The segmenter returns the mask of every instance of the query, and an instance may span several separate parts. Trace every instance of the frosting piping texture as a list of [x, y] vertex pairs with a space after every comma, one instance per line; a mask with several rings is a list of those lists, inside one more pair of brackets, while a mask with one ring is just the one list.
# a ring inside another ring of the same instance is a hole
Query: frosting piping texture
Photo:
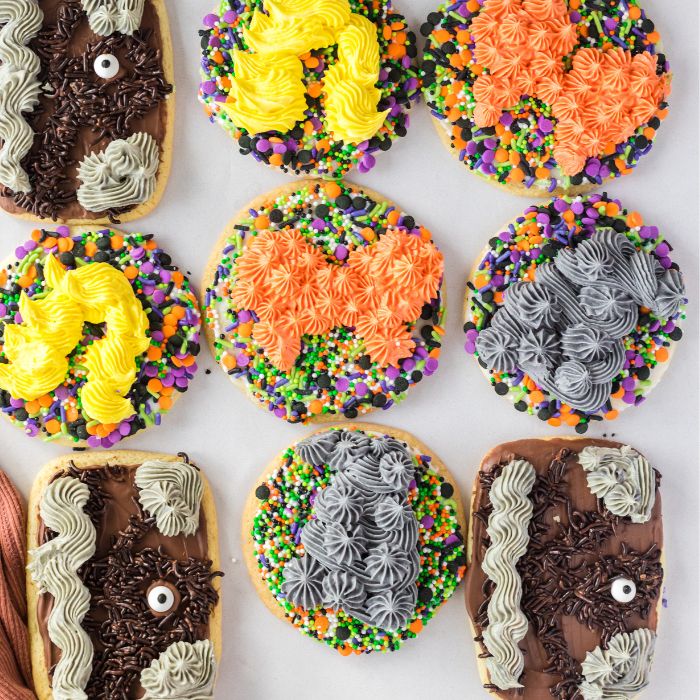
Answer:
[[90, 27], [97, 35], [107, 36], [116, 32], [131, 35], [140, 27], [145, 4], [145, 0], [81, 0], [82, 5], [88, 17]]
[[535, 482], [536, 475], [534, 467], [526, 460], [514, 460], [505, 466], [489, 492], [493, 510], [489, 518], [487, 530], [490, 540], [482, 565], [483, 571], [496, 585], [488, 605], [488, 625], [483, 631], [484, 644], [491, 655], [485, 662], [492, 682], [502, 690], [522, 687], [518, 680], [524, 669], [523, 653], [517, 644], [527, 635], [528, 621], [520, 606], [522, 594], [522, 582], [516, 567], [517, 562], [526, 552], [529, 540], [528, 527], [533, 511], [533, 506], [528, 496]]
[[61, 477], [50, 483], [42, 496], [40, 514], [45, 525], [59, 535], [30, 553], [29, 571], [41, 594], [53, 595], [54, 603], [48, 622], [49, 639], [61, 650], [61, 657], [55, 667], [52, 678], [52, 695], [55, 700], [87, 700], [84, 690], [90, 677], [93, 657], [93, 647], [90, 637], [80, 624], [90, 609], [91, 594], [78, 575], [78, 569], [94, 555], [96, 544], [96, 529], [84, 509], [90, 495], [88, 486], [73, 477]]
[[38, 103], [41, 90], [38, 75], [41, 67], [39, 56], [27, 46], [28, 42], [37, 35], [42, 26], [43, 14], [36, 0], [0, 0], [0, 27], [0, 143], [0, 183], [17, 193], [24, 193], [31, 189], [28, 175], [21, 165], [22, 160], [32, 147], [34, 132], [22, 115], [34, 109]]

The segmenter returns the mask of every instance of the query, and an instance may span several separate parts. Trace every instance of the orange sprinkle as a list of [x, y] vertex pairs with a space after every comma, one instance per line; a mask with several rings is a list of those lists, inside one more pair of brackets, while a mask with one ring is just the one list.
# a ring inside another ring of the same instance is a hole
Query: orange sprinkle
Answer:
[[[630, 6], [628, 11], [630, 19], [635, 20], [639, 19], [641, 16], [641, 9], [636, 6]], [[569, 4], [572, 9], [575, 9], [573, 5], [574, 1], [578, 4], [579, 0], [572, 0]]]
[[260, 230], [269, 228], [270, 222], [269, 218], [265, 215], [261, 215], [256, 217], [254, 222], [256, 229]]
[[45, 423], [45, 428], [49, 434], [55, 434], [59, 432], [61, 426], [60, 422], [56, 419], [51, 419]]
[[614, 409], [605, 413], [605, 419], [610, 420], [614, 420], [618, 417], [619, 413], [618, 410]]
[[341, 187], [335, 182], [330, 182], [325, 185], [325, 189], [326, 193], [329, 197], [334, 199], [341, 195], [342, 191]]
[[322, 412], [323, 406], [321, 400], [316, 399], [309, 404], [309, 409], [310, 413], [316, 415]]
[[423, 625], [422, 620], [418, 618], [419, 619], [413, 620], [409, 626], [409, 630], [415, 634], [417, 634], [423, 629]]
[[539, 390], [534, 390], [529, 395], [530, 399], [533, 404], [541, 404], [544, 400], [544, 393]]
[[351, 647], [347, 645], [343, 645], [342, 647], [338, 647], [338, 652], [343, 656], [348, 656], [352, 653], [352, 649]]
[[149, 360], [154, 361], [161, 359], [162, 355], [162, 351], [161, 348], [154, 346], [150, 346], [147, 352], [147, 356]]
[[655, 352], [655, 357], [657, 361], [662, 363], [667, 361], [669, 357], [668, 349], [662, 346]]
[[549, 424], [555, 427], [559, 427], [562, 423], [561, 418], [557, 417], [553, 417], [547, 420], [548, 424]]
[[162, 391], [163, 387], [161, 381], [157, 378], [153, 378], [148, 381], [147, 387], [150, 392], [154, 394], [158, 394]]
[[328, 630], [329, 624], [328, 618], [322, 615], [315, 617], [315, 627], [317, 631], [323, 634]]
[[32, 400], [34, 401], [29, 401], [25, 403], [25, 409], [30, 416], [38, 413], [40, 409], [40, 403], [36, 400]]
[[173, 401], [170, 397], [166, 396], [161, 396], [158, 402], [159, 406], [162, 410], [168, 410], [173, 406]]
[[637, 212], [632, 212], [628, 214], [626, 221], [627, 225], [631, 228], [637, 227], [643, 225], [643, 219], [641, 215]]
[[314, 82], [309, 85], [307, 89], [307, 93], [313, 98], [317, 98], [321, 95], [322, 87], [320, 82]]
[[179, 271], [174, 271], [171, 276], [172, 280], [177, 287], [180, 288], [184, 281], [184, 275]]

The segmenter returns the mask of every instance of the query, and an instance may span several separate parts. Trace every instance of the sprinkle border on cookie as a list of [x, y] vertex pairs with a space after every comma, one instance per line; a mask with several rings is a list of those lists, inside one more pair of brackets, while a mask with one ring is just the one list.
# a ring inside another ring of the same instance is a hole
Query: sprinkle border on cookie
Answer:
[[[349, 66], [347, 77], [340, 76], [342, 84], [357, 83], [336, 109], [341, 114], [348, 109], [346, 122], [358, 130], [360, 122], [377, 123], [381, 112], [386, 112], [385, 118], [371, 136], [351, 141], [336, 140], [328, 127], [326, 107], [331, 67], [337, 72], [342, 63], [338, 58], [337, 35], [329, 38], [330, 43], [297, 56], [270, 56], [269, 67], [259, 71], [256, 66], [247, 67], [240, 88], [248, 112], [259, 121], [261, 110], [246, 103], [260, 75], [275, 75], [279, 85], [274, 95], [265, 97], [267, 127], [253, 131], [236, 124], [225, 105], [236, 101], [237, 86], [233, 71], [233, 52], [248, 50], [245, 35], [256, 15], [261, 15], [262, 0], [221, 0], [217, 11], [204, 17], [205, 29], [200, 31], [202, 48], [200, 99], [212, 122], [217, 122], [237, 141], [242, 155], [251, 154], [257, 161], [293, 174], [314, 175], [339, 178], [356, 165], [361, 173], [374, 167], [376, 153], [389, 149], [396, 138], [405, 136], [409, 125], [408, 110], [420, 96], [418, 71], [413, 62], [417, 55], [416, 37], [409, 28], [404, 17], [393, 10], [390, 0], [372, 3], [362, 0], [349, 0], [352, 17], [376, 24], [379, 60], [374, 81], [369, 77], [358, 80], [367, 71], [373, 78], [374, 66]], [[327, 0], [315, 6], [316, 0], [296, 0], [297, 15], [278, 30], [296, 36], [307, 31], [313, 35], [333, 34], [320, 18], [322, 11], [334, 19], [349, 1]], [[371, 53], [362, 44], [347, 62], [368, 60]], [[297, 111], [305, 115], [294, 122], [294, 112], [289, 117], [293, 94], [299, 105]], [[273, 123], [274, 104], [278, 107], [285, 127]], [[310, 26], [310, 17], [320, 25], [316, 28]]]
[[[126, 395], [134, 409], [133, 415], [113, 424], [101, 423], [84, 414], [79, 391], [88, 384], [90, 373], [83, 364], [89, 347], [106, 337], [104, 324], [84, 324], [80, 341], [67, 356], [68, 372], [63, 382], [37, 399], [29, 401], [14, 397], [6, 390], [0, 390], [1, 411], [30, 436], [38, 436], [47, 441], [62, 440], [77, 446], [110, 447], [124, 438], [153, 425], [159, 425], [163, 414], [169, 410], [178, 394], [186, 391], [197, 369], [196, 357], [200, 349], [199, 337], [201, 322], [198, 305], [187, 278], [172, 263], [171, 257], [149, 235], [138, 233], [125, 234], [108, 228], [73, 227], [60, 226], [55, 230], [35, 229], [30, 240], [17, 248], [11, 262], [0, 270], [0, 324], [4, 335], [9, 326], [24, 323], [19, 311], [21, 295], [36, 300], [45, 299], [49, 291], [44, 278], [45, 261], [52, 256], [68, 274], [93, 263], [106, 263], [121, 271], [130, 284], [136, 300], [145, 313], [147, 350], [135, 356], [136, 378]], [[4, 350], [0, 347], [0, 362], [8, 363]]]
[[665, 55], [660, 52], [660, 35], [636, 0], [611, 4], [580, 0], [459, 0], [441, 5], [420, 28], [426, 40], [421, 71], [423, 93], [441, 134], [462, 163], [480, 176], [522, 194], [546, 196], [592, 189], [605, 181], [630, 173], [651, 147], [661, 122], [666, 117], [671, 75]]
[[[266, 406], [275, 416], [295, 423], [341, 414], [350, 419], [379, 407], [384, 410], [405, 398], [409, 388], [436, 371], [441, 348], [445, 307], [440, 287], [434, 297], [415, 310], [415, 321], [397, 326], [397, 340], [392, 341], [388, 323], [380, 319], [375, 339], [379, 354], [395, 352], [389, 344], [393, 342], [403, 351], [399, 362], [373, 360], [353, 325], [339, 325], [321, 335], [304, 335], [292, 366], [285, 370], [271, 361], [267, 350], [254, 340], [261, 316], [231, 299], [236, 287], [234, 269], [252, 239], [270, 234], [301, 235], [323, 259], [319, 267], [347, 271], [360, 252], [370, 250], [385, 238], [416, 238], [423, 249], [439, 260], [433, 273], [442, 277], [442, 257], [433, 244], [430, 232], [407, 214], [375, 193], [348, 183], [326, 183], [312, 180], [292, 185], [267, 195], [230, 225], [214, 253], [204, 294], [205, 326], [212, 341], [215, 358], [233, 380], [241, 380], [253, 400]], [[366, 284], [339, 292], [338, 305], [363, 308], [373, 285]], [[320, 284], [312, 303], [319, 299], [329, 286]], [[393, 267], [396, 261], [389, 257], [387, 262]]]
[[[313, 515], [313, 501], [319, 492], [327, 486], [334, 472], [328, 464], [314, 467], [303, 461], [292, 445], [275, 464], [267, 480], [257, 486], [255, 496], [259, 503], [251, 534], [254, 544], [259, 576], [288, 620], [303, 633], [332, 647], [344, 656], [379, 651], [396, 651], [406, 639], [414, 638], [432, 618], [439, 607], [451, 596], [465, 573], [466, 554], [464, 546], [464, 533], [459, 522], [457, 505], [453, 499], [454, 487], [442, 476], [431, 470], [431, 458], [409, 442], [401, 441], [409, 450], [415, 466], [415, 478], [408, 487], [408, 498], [418, 523], [418, 547], [421, 560], [416, 608], [409, 621], [401, 630], [390, 632], [363, 623], [342, 611], [320, 607], [306, 611], [288, 601], [282, 591], [284, 568], [289, 562], [305, 554], [300, 532]], [[386, 433], [379, 427], [346, 426], [331, 427], [327, 432], [347, 430], [376, 437], [393, 437], [391, 432]]]
[[[628, 212], [619, 201], [604, 194], [557, 198], [546, 204], [530, 206], [500, 233], [491, 239], [467, 285], [465, 305], [466, 352], [478, 356], [477, 346], [481, 332], [490, 325], [497, 311], [503, 307], [505, 291], [518, 281], [532, 282], [539, 266], [553, 261], [561, 250], [575, 250], [579, 243], [592, 238], [595, 232], [605, 230], [624, 235], [638, 251], [642, 251], [659, 262], [661, 271], [677, 271], [679, 266], [670, 259], [672, 248], [656, 226], [647, 225], [639, 212]], [[665, 319], [657, 319], [649, 309], [641, 307], [636, 325], [622, 340], [624, 347], [624, 367], [612, 380], [610, 397], [600, 409], [588, 412], [574, 409], [538, 384], [522, 370], [503, 372], [490, 370], [479, 360], [497, 394], [507, 396], [518, 411], [536, 415], [553, 426], [569, 425], [580, 434], [586, 433], [591, 421], [614, 420], [624, 408], [641, 404], [667, 366], [674, 345], [682, 336], [681, 324], [685, 317], [685, 291], [679, 290], [684, 299], [676, 313]]]

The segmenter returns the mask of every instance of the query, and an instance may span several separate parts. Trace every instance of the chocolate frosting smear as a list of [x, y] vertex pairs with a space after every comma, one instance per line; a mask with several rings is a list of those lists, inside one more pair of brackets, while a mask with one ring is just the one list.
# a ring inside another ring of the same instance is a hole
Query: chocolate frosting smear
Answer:
[[[489, 623], [487, 608], [495, 587], [481, 567], [490, 542], [486, 528], [493, 508], [488, 497], [491, 487], [505, 465], [515, 459], [527, 460], [536, 470], [536, 481], [528, 496], [533, 506], [527, 551], [516, 566], [523, 588], [521, 607], [528, 621], [528, 631], [520, 646], [524, 656], [524, 670], [519, 680], [522, 688], [502, 690], [490, 684], [484, 686], [498, 698], [518, 700], [580, 700], [579, 684], [584, 680], [581, 665], [587, 654], [599, 646], [605, 648], [613, 635], [641, 628], [656, 630], [663, 578], [661, 558], [663, 541], [661, 502], [658, 491], [660, 476], [656, 470], [656, 497], [650, 519], [642, 524], [633, 524], [629, 518], [613, 515], [589, 489], [585, 472], [578, 460], [578, 454], [588, 446], [619, 448], [619, 443], [602, 440], [577, 438], [573, 439], [530, 439], [506, 443], [495, 448], [484, 459], [475, 485], [471, 539], [472, 550], [466, 585], [466, 600], [481, 660], [490, 656], [481, 635]], [[618, 602], [611, 593], [612, 582], [619, 578], [631, 579], [636, 585], [636, 595], [629, 603]]]
[[[133, 35], [117, 33], [101, 37], [92, 31], [80, 0], [40, 0], [39, 4], [44, 15], [43, 25], [37, 37], [30, 41], [29, 48], [40, 57], [41, 69], [38, 77], [42, 87], [38, 106], [23, 115], [35, 134], [32, 148], [22, 161], [21, 166], [28, 174], [31, 190], [25, 193], [15, 193], [0, 184], [0, 203], [5, 210], [15, 214], [30, 213], [43, 219], [94, 219], [106, 217], [118, 224], [119, 216], [134, 207], [115, 208], [104, 212], [88, 212], [78, 201], [78, 166], [87, 154], [103, 151], [114, 140], [127, 138], [139, 132], [146, 132], [158, 143], [162, 157], [167, 121], [165, 100], [174, 91], [164, 74], [162, 50], [163, 35], [158, 15], [151, 1], [146, 0], [141, 26]], [[118, 73], [110, 79], [100, 78], [95, 71], [95, 60], [102, 55], [115, 56], [119, 63]]]
[[[88, 485], [91, 494], [85, 509], [97, 530], [96, 554], [78, 572], [91, 594], [91, 607], [82, 624], [94, 646], [93, 668], [85, 693], [90, 699], [121, 700], [142, 697], [144, 691], [140, 684], [140, 672], [175, 642], [194, 642], [209, 638], [209, 618], [219, 599], [212, 580], [223, 574], [214, 570], [208, 554], [207, 525], [204, 510], [200, 511], [200, 527], [193, 536], [167, 537], [158, 531], [155, 519], [144, 512], [140, 505], [134, 479], [137, 464], [89, 469], [71, 468], [55, 477], [71, 476]], [[43, 593], [39, 598], [38, 621], [44, 644], [47, 667], [52, 670], [60, 657], [60, 651], [49, 639], [47, 621], [53, 606], [53, 597]], [[164, 612], [149, 607], [148, 594], [156, 586], [169, 588], [173, 595], [173, 608]], [[41, 523], [38, 545], [51, 539], [56, 535]]]

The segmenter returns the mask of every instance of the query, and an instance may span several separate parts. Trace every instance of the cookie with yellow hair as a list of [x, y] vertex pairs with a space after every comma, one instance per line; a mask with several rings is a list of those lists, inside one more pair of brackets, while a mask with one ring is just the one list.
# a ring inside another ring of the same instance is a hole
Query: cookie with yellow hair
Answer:
[[148, 234], [123, 234], [116, 230], [60, 227], [53, 231], [35, 229], [30, 240], [19, 246], [0, 272], [0, 404], [4, 415], [30, 435], [75, 446], [108, 447], [141, 430], [159, 423], [179, 394], [185, 391], [194, 375], [199, 348], [200, 314], [188, 280], [172, 263], [170, 256]]
[[205, 28], [200, 32], [202, 47], [200, 98], [209, 117], [237, 140], [241, 153], [288, 173], [339, 178], [356, 165], [361, 173], [372, 169], [377, 153], [388, 150], [396, 138], [405, 136], [409, 124], [408, 111], [420, 92], [414, 60], [417, 54], [416, 41], [403, 16], [395, 11], [391, 0], [319, 0], [267, 1], [247, 0], [233, 4], [221, 0], [214, 12], [204, 18]]

